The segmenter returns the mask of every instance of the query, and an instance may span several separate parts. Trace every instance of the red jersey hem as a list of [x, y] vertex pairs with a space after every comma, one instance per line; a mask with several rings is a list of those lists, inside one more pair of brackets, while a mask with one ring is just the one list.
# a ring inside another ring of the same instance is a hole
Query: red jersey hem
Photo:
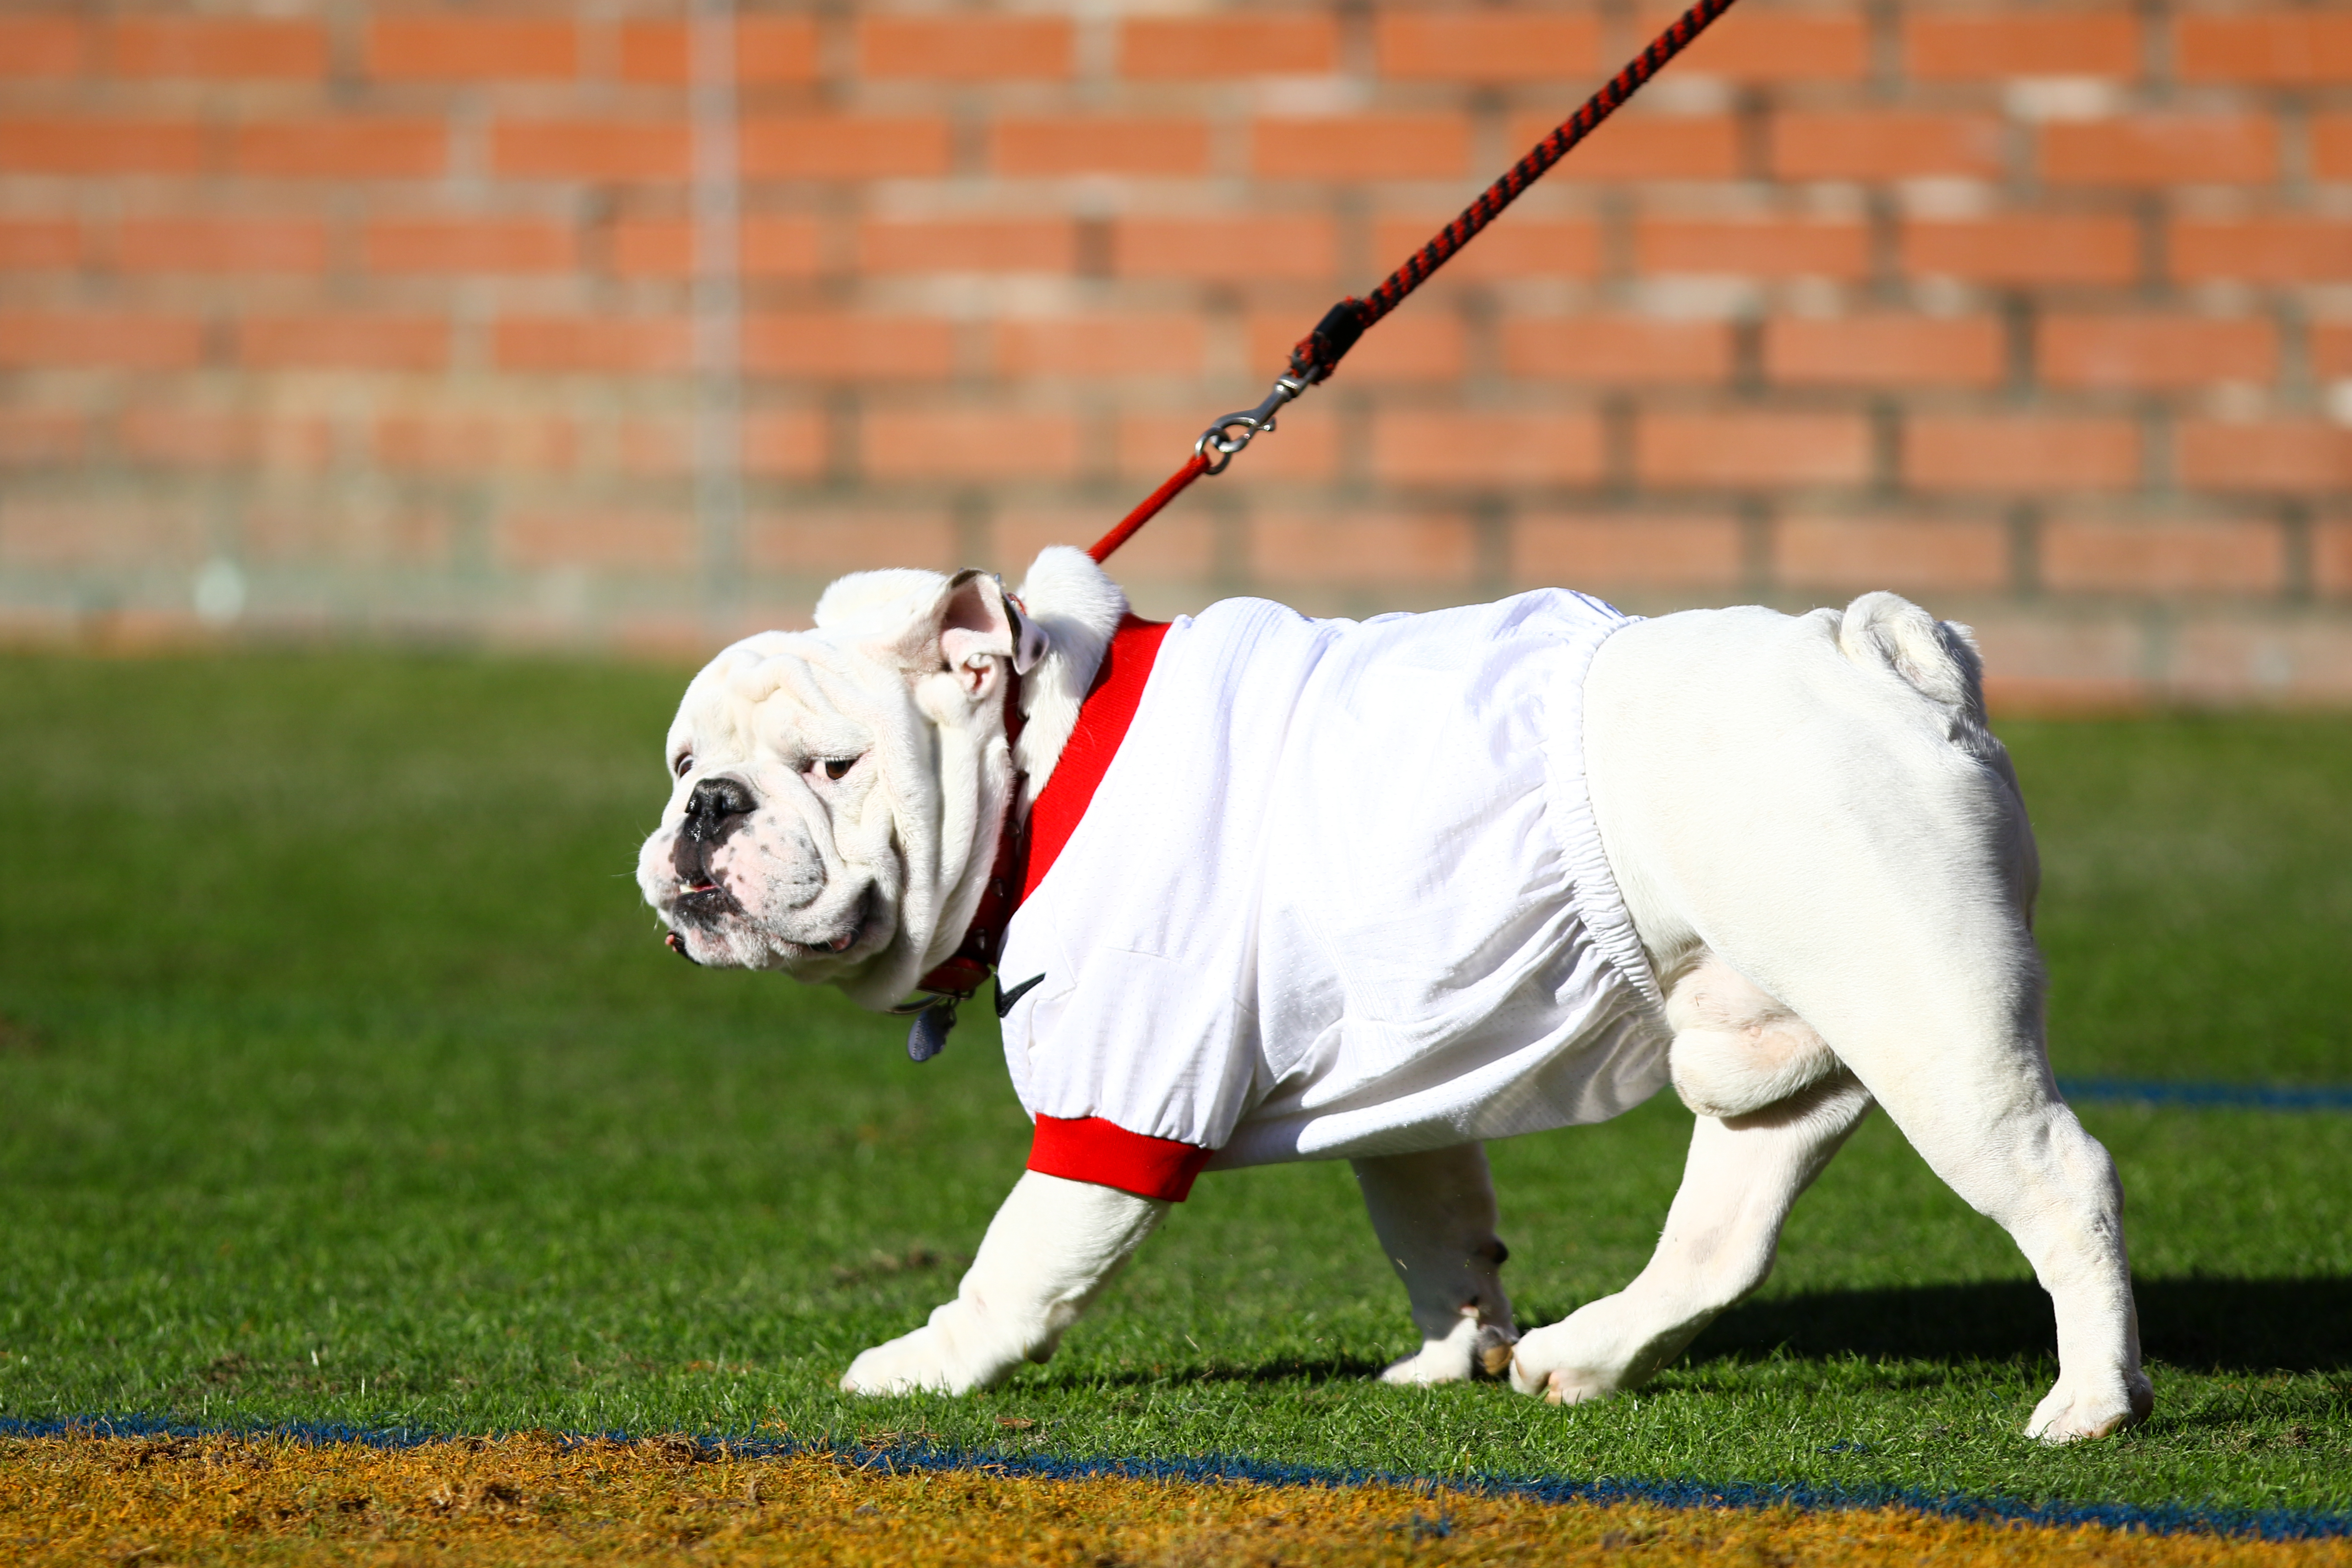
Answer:
[[1035, 1132], [1027, 1169], [1042, 1173], [1108, 1186], [1148, 1198], [1181, 1203], [1188, 1196], [1195, 1179], [1214, 1151], [1173, 1141], [1136, 1133], [1099, 1117], [1068, 1121], [1042, 1115], [1035, 1118]]

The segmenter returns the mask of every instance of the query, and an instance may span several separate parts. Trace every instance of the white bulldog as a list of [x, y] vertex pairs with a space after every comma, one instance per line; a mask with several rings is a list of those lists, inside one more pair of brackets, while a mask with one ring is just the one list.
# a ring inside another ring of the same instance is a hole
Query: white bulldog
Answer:
[[[1161, 1220], [1201, 1166], [1349, 1157], [1423, 1342], [1384, 1375], [1415, 1384], [1495, 1374], [1558, 1403], [1636, 1387], [1767, 1276], [1790, 1208], [1875, 1102], [1961, 1197], [2008, 1229], [2054, 1300], [2061, 1374], [2026, 1429], [2052, 1442], [2108, 1434], [2149, 1415], [2113, 1163], [2058, 1097], [2043, 1046], [2041, 968], [2029, 930], [2039, 868], [2015, 774], [1986, 723], [1970, 635], [1887, 593], [1796, 618], [1753, 607], [1632, 621], [1578, 595], [1541, 595], [1438, 616], [1316, 623], [1246, 600], [1175, 624], [1118, 732], [1089, 741], [1097, 672], [1124, 658], [1124, 595], [1081, 552], [1051, 548], [1016, 596], [982, 573], [866, 572], [833, 584], [807, 633], [761, 633], [724, 651], [691, 682], [667, 740], [672, 799], [640, 856], [639, 884], [685, 956], [835, 984], [869, 1008], [898, 1005], [964, 943], [1008, 832], [1023, 832], [1067, 747], [1101, 783], [1007, 935], [999, 997], [1013, 1075], [1041, 1140], [952, 1300], [917, 1330], [858, 1355], [842, 1386], [866, 1394], [982, 1389], [1040, 1361]], [[1498, 1276], [1504, 1255], [1481, 1138], [1614, 1115], [1668, 1078], [1698, 1118], [1684, 1178], [1653, 1260], [1625, 1289], [1520, 1335]]]

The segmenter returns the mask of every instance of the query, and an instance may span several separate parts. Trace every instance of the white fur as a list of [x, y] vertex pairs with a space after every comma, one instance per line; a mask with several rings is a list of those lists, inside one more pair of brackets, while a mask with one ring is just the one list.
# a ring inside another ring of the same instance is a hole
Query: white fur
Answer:
[[1025, 780], [1019, 808], [1025, 811], [1045, 783], [1076, 725], [1079, 710], [1114, 633], [1129, 606], [1123, 592], [1085, 552], [1067, 546], [1050, 546], [1038, 555], [1017, 595], [1030, 621], [1045, 634], [1047, 652], [1024, 676], [1021, 696], [1025, 727], [1015, 749], [1016, 764]]
[[[1475, 1145], [1355, 1163], [1375, 1232], [1405, 1286], [1421, 1346], [1388, 1370], [1391, 1382], [1433, 1384], [1507, 1369], [1515, 1387], [1566, 1403], [1636, 1387], [1769, 1273], [1789, 1209], [1875, 1102], [1960, 1195], [2009, 1229], [2054, 1300], [2062, 1372], [2026, 1428], [2049, 1441], [2104, 1435], [2148, 1414], [2112, 1163], [2057, 1097], [2042, 1037], [2042, 973], [2028, 929], [2039, 871], [2015, 773], [1985, 723], [1979, 659], [1969, 634], [1889, 594], [1799, 618], [1752, 608], [1670, 616], [1621, 630], [1596, 655], [1584, 689], [1587, 780], [1608, 860], [1655, 973], [1665, 979], [1674, 1083], [1698, 1115], [1682, 1184], [1650, 1265], [1625, 1289], [1515, 1340], [1484, 1152]], [[959, 1293], [923, 1327], [859, 1355], [843, 1385], [861, 1394], [984, 1388], [1051, 1349], [1166, 1214], [1166, 1204], [1031, 1173], [1006, 1200]], [[1042, 556], [1022, 596], [1048, 645], [1027, 690], [1021, 764], [1034, 792], [1049, 775], [1126, 601], [1074, 550]], [[973, 651], [912, 677], [939, 751], [903, 799], [972, 791], [971, 805], [938, 805], [928, 820], [993, 823], [987, 746], [951, 739], [988, 731], [988, 718], [961, 693], [1000, 656], [989, 622]], [[928, 614], [946, 579], [897, 572], [844, 579], [820, 605], [820, 631], [881, 640]], [[757, 731], [766, 696], [700, 707], [692, 689], [680, 725], [714, 744]], [[938, 832], [934, 883], [957, 882], [993, 850], [993, 832]], [[807, 687], [759, 674], [744, 691]], [[796, 722], [823, 725], [825, 715], [786, 704]], [[915, 765], [911, 745], [890, 750], [892, 765]], [[785, 658], [761, 643], [754, 663]]]

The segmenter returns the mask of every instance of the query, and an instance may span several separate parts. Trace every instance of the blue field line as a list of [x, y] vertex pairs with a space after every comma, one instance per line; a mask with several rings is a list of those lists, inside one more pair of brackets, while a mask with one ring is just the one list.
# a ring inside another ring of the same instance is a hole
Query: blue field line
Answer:
[[2057, 1079], [2062, 1095], [2070, 1101], [2099, 1101], [2200, 1108], [2252, 1109], [2273, 1110], [2352, 1110], [2352, 1086], [2283, 1086], [2098, 1078]]
[[[1282, 1464], [1225, 1455], [1138, 1459], [1022, 1454], [918, 1443], [878, 1447], [843, 1447], [824, 1440], [706, 1435], [691, 1439], [712, 1458], [819, 1457], [865, 1470], [967, 1471], [1019, 1479], [1117, 1479], [1202, 1483], [1231, 1482], [1323, 1489], [1372, 1485], [1565, 1504], [1645, 1503], [1680, 1510], [1762, 1510], [1783, 1507], [1811, 1512], [1896, 1507], [1958, 1521], [2063, 1529], [2089, 1525], [2156, 1534], [2199, 1534], [2278, 1542], [2352, 1538], [2352, 1514], [2299, 1510], [2049, 1502], [1887, 1487], [1843, 1488], [1766, 1483], [1472, 1475], [1438, 1478], [1369, 1469]], [[0, 1436], [273, 1436], [315, 1444], [358, 1444], [393, 1449], [413, 1448], [470, 1435], [416, 1428], [362, 1428], [341, 1424], [291, 1423], [199, 1426], [140, 1416], [91, 1416], [36, 1421], [0, 1417]], [[564, 1442], [635, 1441], [678, 1435], [616, 1432], [554, 1435]]]

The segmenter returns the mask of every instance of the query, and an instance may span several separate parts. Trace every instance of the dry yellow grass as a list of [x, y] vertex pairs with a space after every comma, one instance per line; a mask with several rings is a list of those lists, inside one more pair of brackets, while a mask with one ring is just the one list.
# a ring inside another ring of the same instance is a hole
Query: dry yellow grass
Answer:
[[211, 1563], [551, 1565], [586, 1563], [817, 1563], [1260, 1564], [1517, 1563], [2033, 1564], [2352, 1564], [2352, 1542], [2280, 1542], [1966, 1523], [1895, 1509], [1832, 1512], [1675, 1510], [1648, 1505], [1566, 1505], [1377, 1486], [1327, 1489], [1249, 1484], [1014, 1479], [977, 1470], [892, 1471], [884, 1460], [728, 1457], [682, 1440], [571, 1443], [530, 1434], [499, 1440], [449, 1440], [401, 1450], [261, 1437], [0, 1439], [0, 1561], [26, 1564], [108, 1563], [138, 1568]]

